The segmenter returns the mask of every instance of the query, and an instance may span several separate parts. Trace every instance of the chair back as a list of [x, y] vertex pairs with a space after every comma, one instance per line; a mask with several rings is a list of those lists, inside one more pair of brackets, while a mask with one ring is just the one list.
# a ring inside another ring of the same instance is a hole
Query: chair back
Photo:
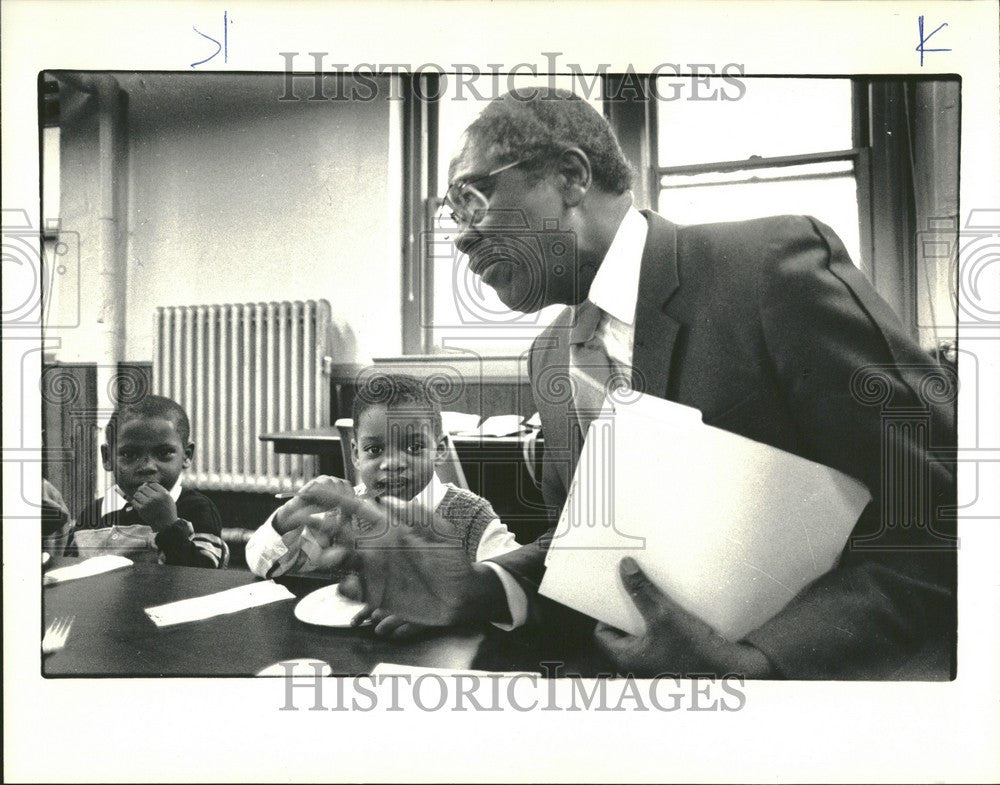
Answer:
[[341, 418], [336, 420], [334, 424], [338, 431], [340, 440], [344, 469], [344, 478], [354, 486], [358, 483], [352, 455], [351, 444], [354, 434], [353, 420], [350, 418]]

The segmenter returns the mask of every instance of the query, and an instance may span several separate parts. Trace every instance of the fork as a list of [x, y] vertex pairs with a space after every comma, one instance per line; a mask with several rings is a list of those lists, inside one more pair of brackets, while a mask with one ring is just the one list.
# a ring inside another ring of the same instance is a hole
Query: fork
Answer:
[[75, 620], [75, 616], [70, 616], [66, 617], [58, 617], [50, 624], [45, 633], [42, 642], [42, 654], [50, 654], [59, 651], [64, 647], [72, 626]]

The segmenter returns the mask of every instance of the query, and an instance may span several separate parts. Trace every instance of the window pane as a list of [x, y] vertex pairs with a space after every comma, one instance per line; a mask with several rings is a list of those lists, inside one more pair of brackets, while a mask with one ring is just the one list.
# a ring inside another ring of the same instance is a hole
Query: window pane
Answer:
[[42, 225], [45, 235], [54, 235], [59, 223], [60, 207], [60, 127], [43, 127], [42, 134]]
[[[840, 237], [856, 266], [861, 265], [858, 209], [855, 180], [852, 174], [831, 174], [799, 179], [762, 179], [740, 183], [676, 185], [677, 178], [669, 178], [674, 187], [660, 189], [659, 211], [671, 220], [685, 224], [733, 221], [776, 215], [811, 215], [832, 228]], [[781, 170], [784, 177], [794, 176], [806, 167], [788, 167]]]
[[711, 162], [744, 160], [752, 156], [770, 157], [848, 149], [852, 147], [852, 112], [851, 79], [798, 79], [740, 78], [746, 90], [738, 100], [722, 100], [740, 95], [732, 84], [719, 77], [711, 78], [706, 86], [698, 85], [697, 96], [715, 96], [715, 100], [693, 100], [691, 77], [662, 77], [657, 78], [658, 155], [659, 165], [664, 167]]

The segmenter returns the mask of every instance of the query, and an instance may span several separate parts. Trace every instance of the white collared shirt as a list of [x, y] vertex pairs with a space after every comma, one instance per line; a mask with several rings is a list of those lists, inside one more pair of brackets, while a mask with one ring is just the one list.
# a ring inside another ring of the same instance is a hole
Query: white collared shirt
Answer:
[[[601, 310], [602, 314], [594, 334], [603, 344], [613, 364], [628, 378], [632, 364], [634, 341], [634, 324], [642, 257], [648, 233], [648, 223], [640, 212], [631, 206], [624, 217], [592, 282], [587, 299]], [[498, 564], [487, 562], [503, 583], [511, 611], [512, 623], [502, 629], [513, 629], [523, 625], [527, 619], [527, 595], [510, 573]]]
[[648, 233], [648, 222], [634, 207], [630, 207], [618, 228], [611, 244], [593, 280], [587, 299], [603, 311], [595, 333], [596, 337], [602, 341], [612, 362], [620, 368], [631, 369], [634, 340], [634, 324], [642, 256]]

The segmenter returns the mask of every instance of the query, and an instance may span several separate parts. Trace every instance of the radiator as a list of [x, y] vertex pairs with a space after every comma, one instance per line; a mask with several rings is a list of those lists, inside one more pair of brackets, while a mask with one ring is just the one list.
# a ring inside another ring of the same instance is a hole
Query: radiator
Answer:
[[270, 492], [288, 491], [316, 474], [316, 456], [276, 455], [272, 444], [259, 441], [260, 434], [329, 425], [330, 400], [329, 378], [332, 335], [330, 304], [325, 300], [307, 301], [160, 307], [156, 313], [153, 390], [180, 403], [189, 414], [195, 446], [193, 464], [183, 477], [185, 484], [201, 489]]

